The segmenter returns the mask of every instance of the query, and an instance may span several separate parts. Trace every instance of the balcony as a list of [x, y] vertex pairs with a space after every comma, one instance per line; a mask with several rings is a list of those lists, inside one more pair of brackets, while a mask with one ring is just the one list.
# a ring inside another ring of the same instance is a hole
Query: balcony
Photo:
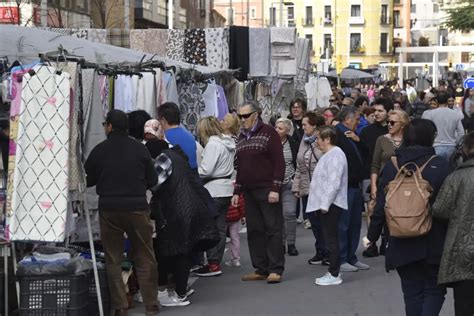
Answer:
[[392, 55], [394, 50], [393, 49], [392, 47], [380, 47], [380, 54], [383, 55]]
[[360, 16], [352, 16], [350, 17], [349, 18], [349, 24], [354, 25], [363, 25], [365, 24], [365, 20], [364, 17]]
[[391, 22], [391, 17], [383, 16], [381, 16], [381, 21], [379, 22], [383, 25], [389, 25], [393, 22]]
[[364, 55], [366, 51], [364, 46], [351, 46], [350, 50], [350, 54], [353, 55]]
[[394, 28], [404, 28], [403, 21], [401, 20], [394, 20]]
[[332, 17], [328, 16], [329, 17], [325, 17], [324, 20], [324, 25], [326, 26], [331, 25], [333, 24]]
[[302, 25], [306, 27], [314, 26], [314, 19], [312, 18], [303, 18], [302, 21]]

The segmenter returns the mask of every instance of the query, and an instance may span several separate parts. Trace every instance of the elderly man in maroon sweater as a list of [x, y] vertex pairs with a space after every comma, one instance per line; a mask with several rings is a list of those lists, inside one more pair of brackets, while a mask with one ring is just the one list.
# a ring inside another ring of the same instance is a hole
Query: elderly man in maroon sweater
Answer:
[[283, 225], [284, 221], [280, 196], [282, 183], [284, 176], [284, 163], [283, 150], [279, 136], [274, 128], [262, 122], [259, 118], [259, 109], [257, 103], [247, 102], [238, 108], [238, 116], [241, 121], [241, 133], [237, 144], [236, 153], [237, 175], [235, 189], [232, 204], [237, 207], [239, 194], [243, 191], [246, 210], [248, 245], [252, 263], [256, 271], [242, 277], [243, 281], [265, 280], [269, 283], [279, 283], [284, 269], [285, 258], [282, 243]]

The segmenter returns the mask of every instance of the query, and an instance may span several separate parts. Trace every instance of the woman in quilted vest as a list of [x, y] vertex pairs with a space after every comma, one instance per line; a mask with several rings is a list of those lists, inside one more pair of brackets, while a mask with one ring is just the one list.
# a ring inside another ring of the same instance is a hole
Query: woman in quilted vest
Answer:
[[[445, 298], [446, 288], [438, 285], [438, 271], [447, 228], [446, 223], [433, 218], [431, 230], [426, 235], [410, 238], [397, 238], [389, 235], [388, 244], [385, 256], [387, 271], [394, 270], [398, 272], [404, 297], [406, 316], [439, 315]], [[413, 163], [420, 167], [429, 161], [422, 172], [422, 176], [431, 186], [433, 190], [429, 202], [432, 205], [444, 180], [451, 171], [449, 164], [444, 158], [435, 155], [433, 144], [436, 133], [436, 127], [433, 122], [423, 119], [414, 119], [403, 131], [403, 143], [400, 149], [395, 151], [398, 169], [408, 163]], [[386, 197], [385, 189], [390, 181], [394, 180], [397, 174], [397, 169], [389, 159], [381, 173], [377, 189], [376, 204], [368, 230], [367, 237], [362, 238], [366, 249], [379, 238], [386, 221], [384, 208]], [[407, 168], [414, 169], [413, 164]]]
[[447, 234], [441, 261], [438, 279], [438, 283], [448, 286], [453, 288], [456, 316], [470, 316], [474, 314], [474, 210], [472, 206], [474, 203], [474, 133], [470, 133], [465, 138], [463, 144], [465, 156], [465, 160], [445, 181], [442, 186], [432, 210], [433, 217], [443, 220], [449, 221]]
[[[321, 126], [325, 126], [325, 121], [324, 117], [313, 112], [307, 112], [302, 121], [304, 133], [303, 139], [300, 144], [296, 160], [296, 169], [292, 189], [294, 195], [302, 200], [303, 212], [305, 212], [308, 200], [309, 190], [312, 175], [318, 161], [322, 155], [322, 152], [317, 148], [316, 139], [316, 129]], [[320, 220], [315, 216], [314, 212], [305, 215], [310, 222], [312, 231], [316, 241], [315, 245], [316, 253], [312, 258], [308, 260], [308, 264], [320, 264], [327, 253], [321, 232], [321, 227]]]

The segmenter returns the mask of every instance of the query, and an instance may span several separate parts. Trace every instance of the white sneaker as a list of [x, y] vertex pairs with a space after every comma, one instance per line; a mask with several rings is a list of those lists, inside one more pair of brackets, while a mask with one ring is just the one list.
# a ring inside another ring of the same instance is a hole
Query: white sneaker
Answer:
[[188, 288], [186, 294], [186, 298], [188, 298], [194, 294], [195, 292], [195, 290], [191, 288]]
[[332, 276], [328, 271], [323, 277], [315, 279], [315, 284], [318, 285], [323, 286], [334, 285], [338, 285], [342, 284], [342, 279], [340, 274], [336, 277]]
[[138, 292], [134, 295], [134, 301], [139, 303], [143, 303], [143, 298], [140, 291]]
[[169, 292], [168, 295], [160, 300], [160, 304], [163, 306], [167, 307], [186, 306], [190, 304], [191, 303], [187, 300], [187, 296], [183, 297], [184, 298], [179, 297], [175, 291], [171, 292]]
[[168, 297], [168, 290], [166, 289], [162, 291], [158, 291], [158, 301], [162, 301], [160, 300], [164, 299]]
[[240, 267], [241, 265], [240, 260], [229, 260], [225, 262], [225, 265], [229, 267]]
[[303, 221], [301, 218], [297, 218], [296, 222], [298, 223], [296, 224], [300, 224], [304, 222]]
[[304, 229], [311, 229], [311, 224], [309, 220], [307, 219], [305, 220], [304, 221]]
[[358, 261], [352, 266], [354, 266], [360, 270], [369, 270], [370, 268], [370, 266], [359, 261]]
[[359, 268], [348, 263], [345, 263], [340, 266], [340, 271], [343, 272], [356, 272], [360, 269]]

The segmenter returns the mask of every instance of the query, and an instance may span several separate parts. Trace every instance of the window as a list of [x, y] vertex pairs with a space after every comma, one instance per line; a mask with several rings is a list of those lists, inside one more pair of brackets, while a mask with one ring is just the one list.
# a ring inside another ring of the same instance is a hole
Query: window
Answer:
[[[329, 59], [332, 54], [331, 50], [332, 44], [331, 45], [332, 41], [331, 34], [324, 34], [324, 43], [323, 47], [324, 47], [323, 55], [325, 59]], [[329, 49], [329, 56], [326, 56], [327, 49]]]
[[470, 53], [468, 52], [461, 52], [461, 63], [469, 63], [470, 61]]
[[386, 24], [388, 23], [388, 5], [382, 5], [381, 8], [381, 23]]
[[388, 33], [381, 33], [380, 42], [380, 52], [383, 53], [388, 53]]
[[295, 26], [294, 17], [294, 7], [292, 6], [288, 6], [287, 9], [287, 16], [288, 26], [290, 27]]
[[412, 13], [416, 13], [416, 4], [414, 4], [412, 3], [410, 7], [410, 12]]
[[332, 17], [331, 6], [327, 5], [324, 8], [324, 21], [327, 25], [328, 24], [332, 23]]
[[398, 10], [394, 11], [394, 26], [395, 28], [399, 28], [401, 27], [400, 12], [401, 11]]
[[361, 15], [361, 6], [359, 5], [351, 5], [351, 17], [360, 17]]
[[309, 46], [311, 51], [313, 51], [313, 35], [311, 34], [307, 34], [306, 33], [305, 38], [309, 40]]
[[306, 16], [305, 25], [313, 25], [313, 13], [312, 6], [306, 6]]
[[272, 7], [271, 6], [269, 14], [270, 18], [270, 20], [269, 25], [271, 26], [275, 26], [276, 24], [276, 8]]
[[361, 48], [361, 34], [359, 33], [354, 33], [350, 34], [350, 51], [353, 52], [359, 52]]
[[256, 7], [250, 7], [250, 19], [257, 19]]
[[206, 0], [199, 0], [199, 7], [200, 17], [205, 17], [206, 15]]
[[433, 4], [433, 13], [438, 13], [439, 11], [439, 5], [437, 4]]

